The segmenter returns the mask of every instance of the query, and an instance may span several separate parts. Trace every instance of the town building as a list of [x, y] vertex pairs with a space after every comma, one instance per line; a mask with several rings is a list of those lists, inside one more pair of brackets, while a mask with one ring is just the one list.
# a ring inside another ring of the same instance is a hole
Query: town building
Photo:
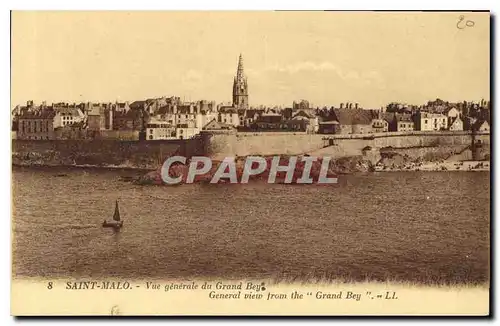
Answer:
[[275, 113], [263, 113], [263, 114], [259, 116], [253, 125], [255, 129], [260, 130], [271, 130], [282, 129], [286, 128], [286, 127], [283, 122], [283, 118], [281, 114]]
[[165, 121], [156, 119], [154, 118], [150, 118], [146, 126], [146, 140], [159, 140], [176, 139], [177, 135], [176, 134], [176, 129], [174, 125], [170, 124]]
[[63, 105], [55, 104], [57, 105], [53, 105], [53, 108], [56, 113], [54, 119], [54, 128], [62, 127], [76, 123], [84, 121], [85, 117], [84, 113], [83, 113], [82, 109], [74, 104], [70, 105], [65, 104]]
[[188, 125], [190, 129], [196, 127], [196, 119], [195, 104], [193, 103], [185, 103], [178, 105], [174, 106], [174, 112], [175, 116], [174, 117], [175, 119], [174, 124], [177, 125], [181, 124], [184, 125]]
[[298, 102], [293, 101], [292, 109], [293, 111], [297, 111], [301, 110], [308, 111], [310, 108], [310, 103], [306, 100], [301, 100]]
[[340, 128], [339, 126], [339, 122], [334, 120], [329, 120], [331, 121], [323, 121], [319, 122], [319, 124], [318, 133], [323, 134], [334, 134], [338, 132]]
[[251, 109], [246, 109], [242, 115], [238, 109], [238, 114], [240, 121], [240, 127], [245, 128], [249, 128], [258, 120], [259, 116], [266, 112], [264, 111], [266, 110], [259, 108], [249, 108]]
[[175, 129], [176, 133], [176, 139], [189, 139], [194, 137], [200, 133], [201, 129], [201, 128], [194, 127], [187, 124], [177, 124]]
[[387, 132], [389, 131], [389, 124], [385, 119], [379, 118], [374, 118], [376, 119], [372, 119], [372, 132], [376, 133]]
[[479, 119], [474, 123], [472, 131], [473, 130], [481, 132], [489, 132], [490, 130], [490, 126], [487, 120], [481, 120]]
[[[207, 124], [213, 120], [217, 120], [218, 118], [218, 113], [215, 111], [202, 111], [196, 114], [196, 127], [199, 129], [203, 129]], [[239, 123], [238, 121], [235, 123]], [[230, 124], [233, 125], [234, 127], [234, 124]]]
[[308, 109], [301, 109], [294, 113], [291, 119], [287, 120], [288, 129], [300, 131], [305, 131], [309, 133], [317, 133], [319, 129], [319, 121], [318, 117], [314, 114]]
[[113, 104], [113, 108], [115, 112], [125, 113], [129, 111], [130, 109], [129, 103], [127, 102], [117, 102]]
[[218, 121], [224, 123], [232, 125], [235, 127], [237, 127], [241, 125], [240, 118], [238, 111], [234, 106], [221, 106], [218, 113], [219, 117]]
[[[333, 128], [334, 134], [364, 134], [373, 132], [372, 125], [372, 120], [374, 115], [372, 111], [356, 108], [357, 106], [353, 108], [351, 103], [345, 109], [341, 103], [341, 108], [334, 108], [329, 111], [327, 116], [323, 120], [322, 124], [324, 125], [321, 129], [331, 131]], [[325, 122], [329, 122], [330, 121], [335, 121], [339, 124], [332, 123], [331, 126], [325, 126]]]
[[392, 118], [389, 123], [389, 131], [392, 132], [403, 132], [414, 131], [415, 129], [415, 123], [411, 114], [407, 113], [394, 113], [393, 115], [392, 113]]
[[460, 113], [459, 110], [455, 107], [450, 107], [445, 110], [445, 113], [446, 115], [449, 119], [454, 118], [460, 117]]
[[450, 118], [449, 125], [449, 130], [452, 131], [463, 131], [464, 129], [464, 124], [461, 118], [457, 116], [458, 117]]
[[13, 131], [17, 131], [18, 129], [19, 121], [19, 117], [25, 112], [30, 112], [35, 110], [36, 108], [33, 101], [31, 100], [27, 102], [25, 106], [17, 105], [14, 108], [11, 112], [11, 130]]
[[55, 111], [48, 109], [41, 110], [40, 109], [35, 111], [28, 111], [21, 113], [18, 119], [18, 130], [16, 135], [17, 139], [32, 140], [50, 140], [55, 139], [54, 127], [54, 123]]
[[446, 115], [442, 114], [423, 112], [418, 112], [416, 116], [415, 125], [416, 129], [420, 131], [433, 131], [448, 130], [448, 118]]
[[104, 103], [100, 104], [90, 104], [89, 109], [87, 115], [87, 126], [88, 130], [92, 131], [113, 130], [113, 110], [111, 104]]
[[122, 110], [113, 112], [113, 125], [112, 123], [113, 130], [121, 130], [136, 131], [140, 131], [144, 129], [145, 122], [147, 118], [145, 115], [147, 113], [142, 110], [136, 109], [132, 110], [131, 108], [127, 110]]

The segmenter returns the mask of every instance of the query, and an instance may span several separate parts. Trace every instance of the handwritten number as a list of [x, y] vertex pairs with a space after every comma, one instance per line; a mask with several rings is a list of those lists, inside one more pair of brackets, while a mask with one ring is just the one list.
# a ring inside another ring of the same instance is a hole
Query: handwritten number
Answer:
[[53, 282], [48, 282], [47, 288], [50, 290], [50, 288], [51, 290], [53, 286]]
[[457, 28], [462, 30], [466, 28], [467, 27], [474, 27], [475, 23], [474, 21], [470, 20], [466, 20], [464, 24], [463, 22], [466, 16], [461, 15], [460, 17], [459, 15], [459, 20], [456, 25]]
[[456, 26], [457, 26], [458, 29], [462, 29], [465, 27], [460, 27], [460, 23], [464, 20], [464, 16], [462, 15], [460, 16], [459, 17], [459, 21], [458, 21]]

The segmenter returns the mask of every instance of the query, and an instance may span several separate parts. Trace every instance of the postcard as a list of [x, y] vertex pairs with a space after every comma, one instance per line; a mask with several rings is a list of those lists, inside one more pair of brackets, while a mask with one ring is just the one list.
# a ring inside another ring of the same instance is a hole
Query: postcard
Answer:
[[490, 12], [471, 12], [230, 11], [12, 11], [11, 16], [11, 59], [12, 265], [11, 314], [17, 316], [417, 316], [488, 316], [490, 312], [490, 221], [491, 191]]

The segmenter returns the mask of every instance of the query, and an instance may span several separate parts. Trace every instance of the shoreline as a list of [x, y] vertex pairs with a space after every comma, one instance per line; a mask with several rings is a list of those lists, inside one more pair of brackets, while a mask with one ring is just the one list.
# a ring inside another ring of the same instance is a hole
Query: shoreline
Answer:
[[12, 163], [11, 166], [13, 168], [23, 168], [46, 169], [84, 169], [107, 170], [121, 170], [130, 171], [145, 172], [145, 173], [149, 172], [154, 171], [154, 169], [144, 168], [139, 167], [121, 166], [110, 166], [88, 165], [55, 165], [33, 164], [20, 164]]
[[[413, 163], [407, 166], [399, 167], [375, 166], [374, 170], [368, 171], [337, 172], [340, 175], [348, 175], [362, 173], [389, 172], [489, 172], [491, 164], [490, 161], [454, 161], [448, 162], [429, 162], [419, 165]], [[146, 173], [154, 171], [157, 169], [150, 168], [126, 166], [115, 166], [111, 165], [107, 166], [97, 165], [70, 165], [66, 164], [56, 165], [34, 164], [25, 164], [11, 163], [11, 168], [55, 169], [75, 169], [112, 170], [118, 170], [144, 172]], [[481, 164], [483, 166], [476, 167]]]
[[402, 167], [398, 167], [376, 166], [374, 172], [489, 172], [491, 164], [490, 161], [443, 161], [439, 162], [429, 162], [417, 164], [415, 163], [409, 163]]

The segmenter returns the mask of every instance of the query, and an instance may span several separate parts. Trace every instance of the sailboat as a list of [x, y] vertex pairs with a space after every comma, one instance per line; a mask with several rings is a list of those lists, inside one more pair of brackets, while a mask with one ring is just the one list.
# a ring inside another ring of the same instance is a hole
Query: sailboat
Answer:
[[106, 221], [105, 219], [102, 225], [104, 227], [122, 228], [121, 227], [123, 226], [123, 222], [124, 221], [120, 220], [120, 214], [118, 205], [118, 201], [116, 201], [115, 207], [115, 211], [113, 216], [113, 220], [111, 221]]

